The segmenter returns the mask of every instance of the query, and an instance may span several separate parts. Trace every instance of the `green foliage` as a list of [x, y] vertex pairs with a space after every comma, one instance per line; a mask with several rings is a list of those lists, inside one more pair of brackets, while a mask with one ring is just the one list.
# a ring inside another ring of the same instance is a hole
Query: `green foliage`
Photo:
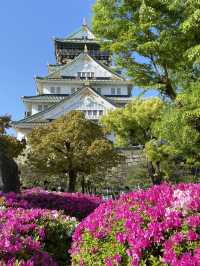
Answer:
[[[148, 168], [150, 176], [162, 176], [169, 178], [179, 173], [183, 174], [182, 169], [187, 169], [198, 170], [200, 159], [200, 140], [199, 136], [200, 128], [199, 76], [200, 66], [200, 2], [196, 0], [180, 0], [176, 1], [168, 0], [164, 1], [160, 0], [137, 0], [135, 1], [97, 0], [94, 6], [94, 11], [93, 26], [96, 33], [105, 43], [104, 48], [109, 50], [117, 56], [115, 56], [117, 65], [122, 67], [132, 79], [135, 85], [144, 89], [157, 89], [161, 94], [170, 98], [174, 103], [169, 102], [158, 115], [153, 118], [147, 115], [147, 121], [150, 121], [148, 129], [143, 110], [137, 112], [133, 108], [126, 117], [124, 110], [119, 110], [107, 117], [103, 118], [103, 123], [116, 133], [117, 145], [141, 144], [145, 145], [145, 149], [150, 165]], [[132, 119], [135, 114], [136, 118]]]
[[7, 157], [14, 158], [19, 157], [17, 156], [21, 153], [25, 146], [25, 143], [19, 141], [14, 137], [7, 135], [6, 130], [7, 129], [11, 127], [10, 122], [11, 124], [11, 117], [7, 115], [3, 116], [0, 116], [0, 151], [2, 151]]
[[19, 141], [14, 137], [7, 135], [0, 135], [0, 151], [1, 151], [7, 156], [11, 158], [17, 158], [20, 153], [21, 153], [25, 146], [25, 143]]
[[164, 103], [158, 98], [151, 98], [146, 100], [142, 99], [136, 99], [127, 105], [126, 105], [124, 109], [118, 109], [110, 112], [102, 118], [102, 122], [105, 127], [111, 132], [115, 132], [116, 142], [117, 146], [133, 145], [137, 145], [139, 144], [143, 145], [152, 138], [152, 133], [151, 131], [153, 123], [157, 120], [159, 120], [164, 106]]
[[25, 164], [22, 164], [17, 160], [20, 171], [20, 179], [22, 186], [22, 187], [27, 188], [40, 187], [46, 190], [51, 190], [49, 191], [56, 190], [59, 188], [59, 187], [63, 189], [63, 188], [66, 189], [66, 176], [50, 175], [43, 173], [40, 172], [35, 169], [30, 168], [29, 165]]
[[200, 157], [200, 99], [200, 95], [199, 84], [197, 83], [190, 87], [191, 89], [179, 94], [174, 104], [168, 106], [165, 111], [161, 120], [155, 122], [154, 126], [153, 133], [157, 140], [152, 140], [146, 144], [146, 151], [149, 159], [154, 162], [160, 162], [162, 171], [164, 171], [166, 175], [170, 175], [170, 171], [173, 167], [171, 166], [175, 163], [183, 164], [187, 165], [191, 167], [199, 167]]
[[[164, 102], [161, 99], [157, 98], [141, 99], [139, 98], [134, 100], [130, 103], [126, 105], [124, 109], [118, 109], [110, 112], [102, 118], [102, 122], [108, 131], [115, 133], [116, 140], [115, 144], [118, 146], [140, 145], [144, 146], [146, 142], [152, 140], [154, 136], [152, 131], [155, 121], [160, 120], [165, 106]], [[153, 180], [153, 173], [148, 172], [148, 176]], [[147, 174], [144, 175], [147, 176]]]
[[109, 167], [118, 163], [120, 159], [120, 157], [114, 149], [111, 143], [106, 139], [102, 129], [99, 125], [88, 120], [86, 120], [83, 113], [78, 111], [73, 111], [51, 123], [46, 127], [41, 127], [34, 129], [28, 137], [28, 143], [31, 148], [27, 158], [30, 165], [40, 171], [50, 175], [64, 176], [67, 174], [69, 178], [69, 183], [68, 190], [74, 191], [78, 174], [83, 175], [87, 175], [92, 174], [102, 169]]
[[198, 1], [194, 0], [189, 1], [183, 0], [174, 1], [172, 0], [144, 0], [125, 1], [107, 0], [97, 0], [94, 9], [93, 27], [96, 34], [104, 40], [108, 40], [104, 47], [108, 49], [116, 55], [118, 65], [126, 69], [128, 74], [137, 86], [148, 89], [150, 88], [157, 89], [160, 93], [174, 100], [179, 89], [186, 85], [191, 78], [197, 79], [199, 75], [199, 69], [194, 60], [198, 59], [200, 54], [199, 42], [200, 40], [199, 28], [200, 20], [200, 5]]
[[10, 123], [11, 121], [11, 117], [8, 115], [3, 115], [5, 116], [0, 116], [0, 133], [1, 135], [6, 133], [6, 129], [7, 129], [11, 127]]
[[121, 221], [119, 222], [116, 221], [115, 224], [112, 224], [112, 230], [110, 234], [105, 237], [101, 239], [96, 238], [89, 232], [84, 233], [83, 238], [83, 244], [80, 251], [77, 255], [73, 257], [72, 264], [72, 266], [74, 266], [78, 265], [80, 261], [84, 258], [84, 264], [88, 265], [89, 266], [102, 266], [106, 265], [107, 258], [115, 257], [116, 253], [117, 254], [121, 256], [120, 266], [125, 266], [130, 265], [130, 260], [127, 258], [126, 249], [124, 245], [116, 241], [116, 233], [119, 232], [123, 232], [124, 230], [123, 224]]
[[200, 44], [199, 46], [200, 38], [200, 5], [199, 1], [195, 0], [191, 0], [186, 2], [187, 6], [187, 16], [181, 26], [183, 33], [187, 35], [193, 43], [193, 45], [187, 50], [185, 54], [190, 61], [196, 63], [194, 64], [199, 64], [200, 60]]
[[[134, 166], [130, 167], [128, 171], [128, 175], [126, 179], [125, 180], [125, 184], [123, 184], [131, 189], [129, 190], [132, 190], [140, 188], [146, 188], [151, 186], [152, 185], [148, 176], [147, 175], [147, 164], [145, 156], [142, 156], [141, 155], [140, 161], [136, 164]], [[144, 155], [144, 151], [143, 154]]]
[[63, 216], [59, 216], [55, 219], [50, 219], [46, 217], [42, 218], [38, 221], [38, 224], [42, 227], [40, 228], [45, 228], [45, 236], [44, 243], [45, 241], [44, 250], [45, 251], [52, 255], [53, 259], [61, 266], [68, 265], [70, 262], [70, 256], [68, 252], [67, 252], [70, 248], [72, 240], [72, 234], [77, 224], [76, 219], [73, 220], [73, 218], [68, 219], [68, 217]]

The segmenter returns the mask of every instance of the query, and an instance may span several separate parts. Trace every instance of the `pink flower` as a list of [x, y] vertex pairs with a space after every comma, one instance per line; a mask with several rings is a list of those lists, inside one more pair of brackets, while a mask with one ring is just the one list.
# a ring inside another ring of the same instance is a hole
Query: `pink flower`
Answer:
[[[119, 199], [107, 202], [102, 204], [91, 214], [80, 223], [73, 236], [73, 243], [71, 251], [72, 256], [72, 260], [81, 257], [83, 261], [87, 265], [84, 259], [84, 253], [88, 258], [87, 238], [89, 234], [89, 239], [98, 240], [99, 251], [96, 255], [96, 262], [105, 257], [107, 265], [112, 265], [120, 262], [116, 261], [114, 256], [120, 252], [120, 257], [121, 261], [127, 261], [133, 266], [138, 266], [142, 260], [148, 262], [151, 252], [157, 255], [157, 259], [171, 266], [199, 266], [200, 251], [196, 248], [200, 239], [198, 229], [200, 226], [200, 185], [190, 184], [183, 184], [175, 185], [163, 184], [159, 186], [154, 186], [150, 189], [137, 191], [122, 195]], [[101, 250], [101, 246], [110, 245], [108, 252], [105, 249]], [[194, 241], [192, 248], [189, 242]], [[190, 264], [186, 264], [188, 259]], [[113, 252], [113, 256], [109, 255]]]
[[199, 235], [195, 232], [193, 230], [189, 230], [187, 237], [188, 240], [191, 241], [195, 241], [199, 239]]

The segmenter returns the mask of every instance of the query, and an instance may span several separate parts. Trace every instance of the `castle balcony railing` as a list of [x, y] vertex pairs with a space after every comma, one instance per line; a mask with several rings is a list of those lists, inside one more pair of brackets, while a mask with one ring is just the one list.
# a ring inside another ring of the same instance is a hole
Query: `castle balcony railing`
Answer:
[[[79, 50], [75, 49], [71, 51], [67, 49], [63, 49], [61, 50], [62, 55], [67, 56], [78, 56], [81, 52], [82, 54], [83, 50]], [[98, 51], [93, 50], [89, 50], [88, 52], [91, 56], [96, 57], [109, 57], [109, 53], [108, 52]]]
[[62, 79], [75, 80], [111, 80], [111, 78], [109, 77], [84, 77], [70, 76], [61, 76]]

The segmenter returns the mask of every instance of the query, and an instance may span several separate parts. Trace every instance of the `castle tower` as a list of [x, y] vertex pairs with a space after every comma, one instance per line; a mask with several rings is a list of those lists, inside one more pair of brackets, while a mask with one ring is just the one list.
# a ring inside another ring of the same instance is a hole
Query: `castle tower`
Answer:
[[84, 18], [82, 26], [79, 30], [65, 38], [55, 38], [54, 41], [55, 49], [55, 53], [57, 64], [65, 64], [70, 62], [71, 61], [81, 53], [83, 52], [85, 45], [87, 45], [88, 53], [92, 57], [100, 62], [105, 64], [106, 65], [110, 65], [111, 62], [109, 53], [100, 50], [100, 41], [97, 39], [88, 26], [85, 19]]
[[120, 74], [114, 71], [111, 65], [111, 58], [109, 52], [104, 52], [100, 50], [100, 41], [98, 40], [84, 21], [80, 29], [74, 33], [65, 38], [54, 38], [56, 64], [48, 65], [48, 73], [45, 77], [35, 76], [36, 86], [36, 95], [32, 96], [27, 96], [21, 97], [26, 109], [24, 118], [12, 124], [17, 133], [18, 139], [22, 139], [35, 127], [44, 125], [72, 110], [79, 110], [84, 112], [87, 119], [98, 121], [103, 114], [110, 110], [122, 107], [131, 100], [132, 83]]

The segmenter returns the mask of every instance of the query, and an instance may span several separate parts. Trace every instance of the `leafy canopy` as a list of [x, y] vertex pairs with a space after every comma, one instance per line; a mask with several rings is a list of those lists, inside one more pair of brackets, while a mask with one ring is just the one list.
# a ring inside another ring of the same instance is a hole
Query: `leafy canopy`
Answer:
[[137, 144], [143, 145], [152, 138], [152, 127], [155, 120], [159, 120], [161, 116], [164, 104], [159, 98], [151, 98], [146, 100], [142, 99], [135, 99], [127, 105], [122, 109], [118, 109], [111, 111], [106, 115], [102, 117], [102, 124], [106, 127], [108, 131], [115, 133], [116, 141], [116, 146], [139, 145]]
[[7, 134], [6, 129], [10, 128], [11, 126], [11, 117], [8, 115], [3, 115], [5, 116], [0, 116], [0, 151], [4, 153], [7, 156], [12, 158], [16, 158], [21, 153], [25, 146], [25, 143], [19, 141], [14, 137]]
[[75, 190], [76, 176], [79, 175], [88, 175], [100, 170], [103, 168], [107, 168], [116, 164], [120, 158], [113, 148], [112, 144], [106, 139], [102, 129], [99, 125], [88, 120], [86, 120], [83, 113], [78, 111], [73, 111], [54, 121], [47, 126], [33, 129], [33, 130], [28, 137], [28, 143], [31, 147], [29, 155], [29, 164], [45, 173], [62, 175], [67, 174], [73, 184], [71, 189]]
[[11, 117], [8, 115], [3, 115], [5, 116], [0, 116], [0, 134], [4, 134], [6, 133], [6, 129], [7, 129], [11, 127], [10, 123], [11, 121]]
[[154, 124], [153, 132], [157, 140], [147, 144], [147, 153], [150, 158], [154, 161], [162, 161], [168, 158], [174, 159], [179, 158], [179, 160], [188, 165], [195, 166], [199, 166], [200, 158], [200, 89], [200, 85], [196, 83], [191, 86], [190, 90], [179, 94], [174, 104], [168, 107], [164, 113], [162, 119]]
[[174, 0], [112, 0], [97, 0], [93, 8], [94, 12], [93, 25], [95, 33], [105, 41], [105, 48], [109, 50], [116, 55], [116, 60], [117, 64], [126, 69], [136, 86], [147, 89], [151, 88], [156, 89], [162, 94], [174, 100], [178, 90], [182, 87], [187, 85], [190, 79], [197, 79], [199, 72], [199, 68], [198, 64], [194, 64], [194, 58], [199, 60], [200, 52], [200, 36], [199, 32], [200, 16], [200, 3], [196, 0], [187, 1], [183, 0], [174, 1]]

